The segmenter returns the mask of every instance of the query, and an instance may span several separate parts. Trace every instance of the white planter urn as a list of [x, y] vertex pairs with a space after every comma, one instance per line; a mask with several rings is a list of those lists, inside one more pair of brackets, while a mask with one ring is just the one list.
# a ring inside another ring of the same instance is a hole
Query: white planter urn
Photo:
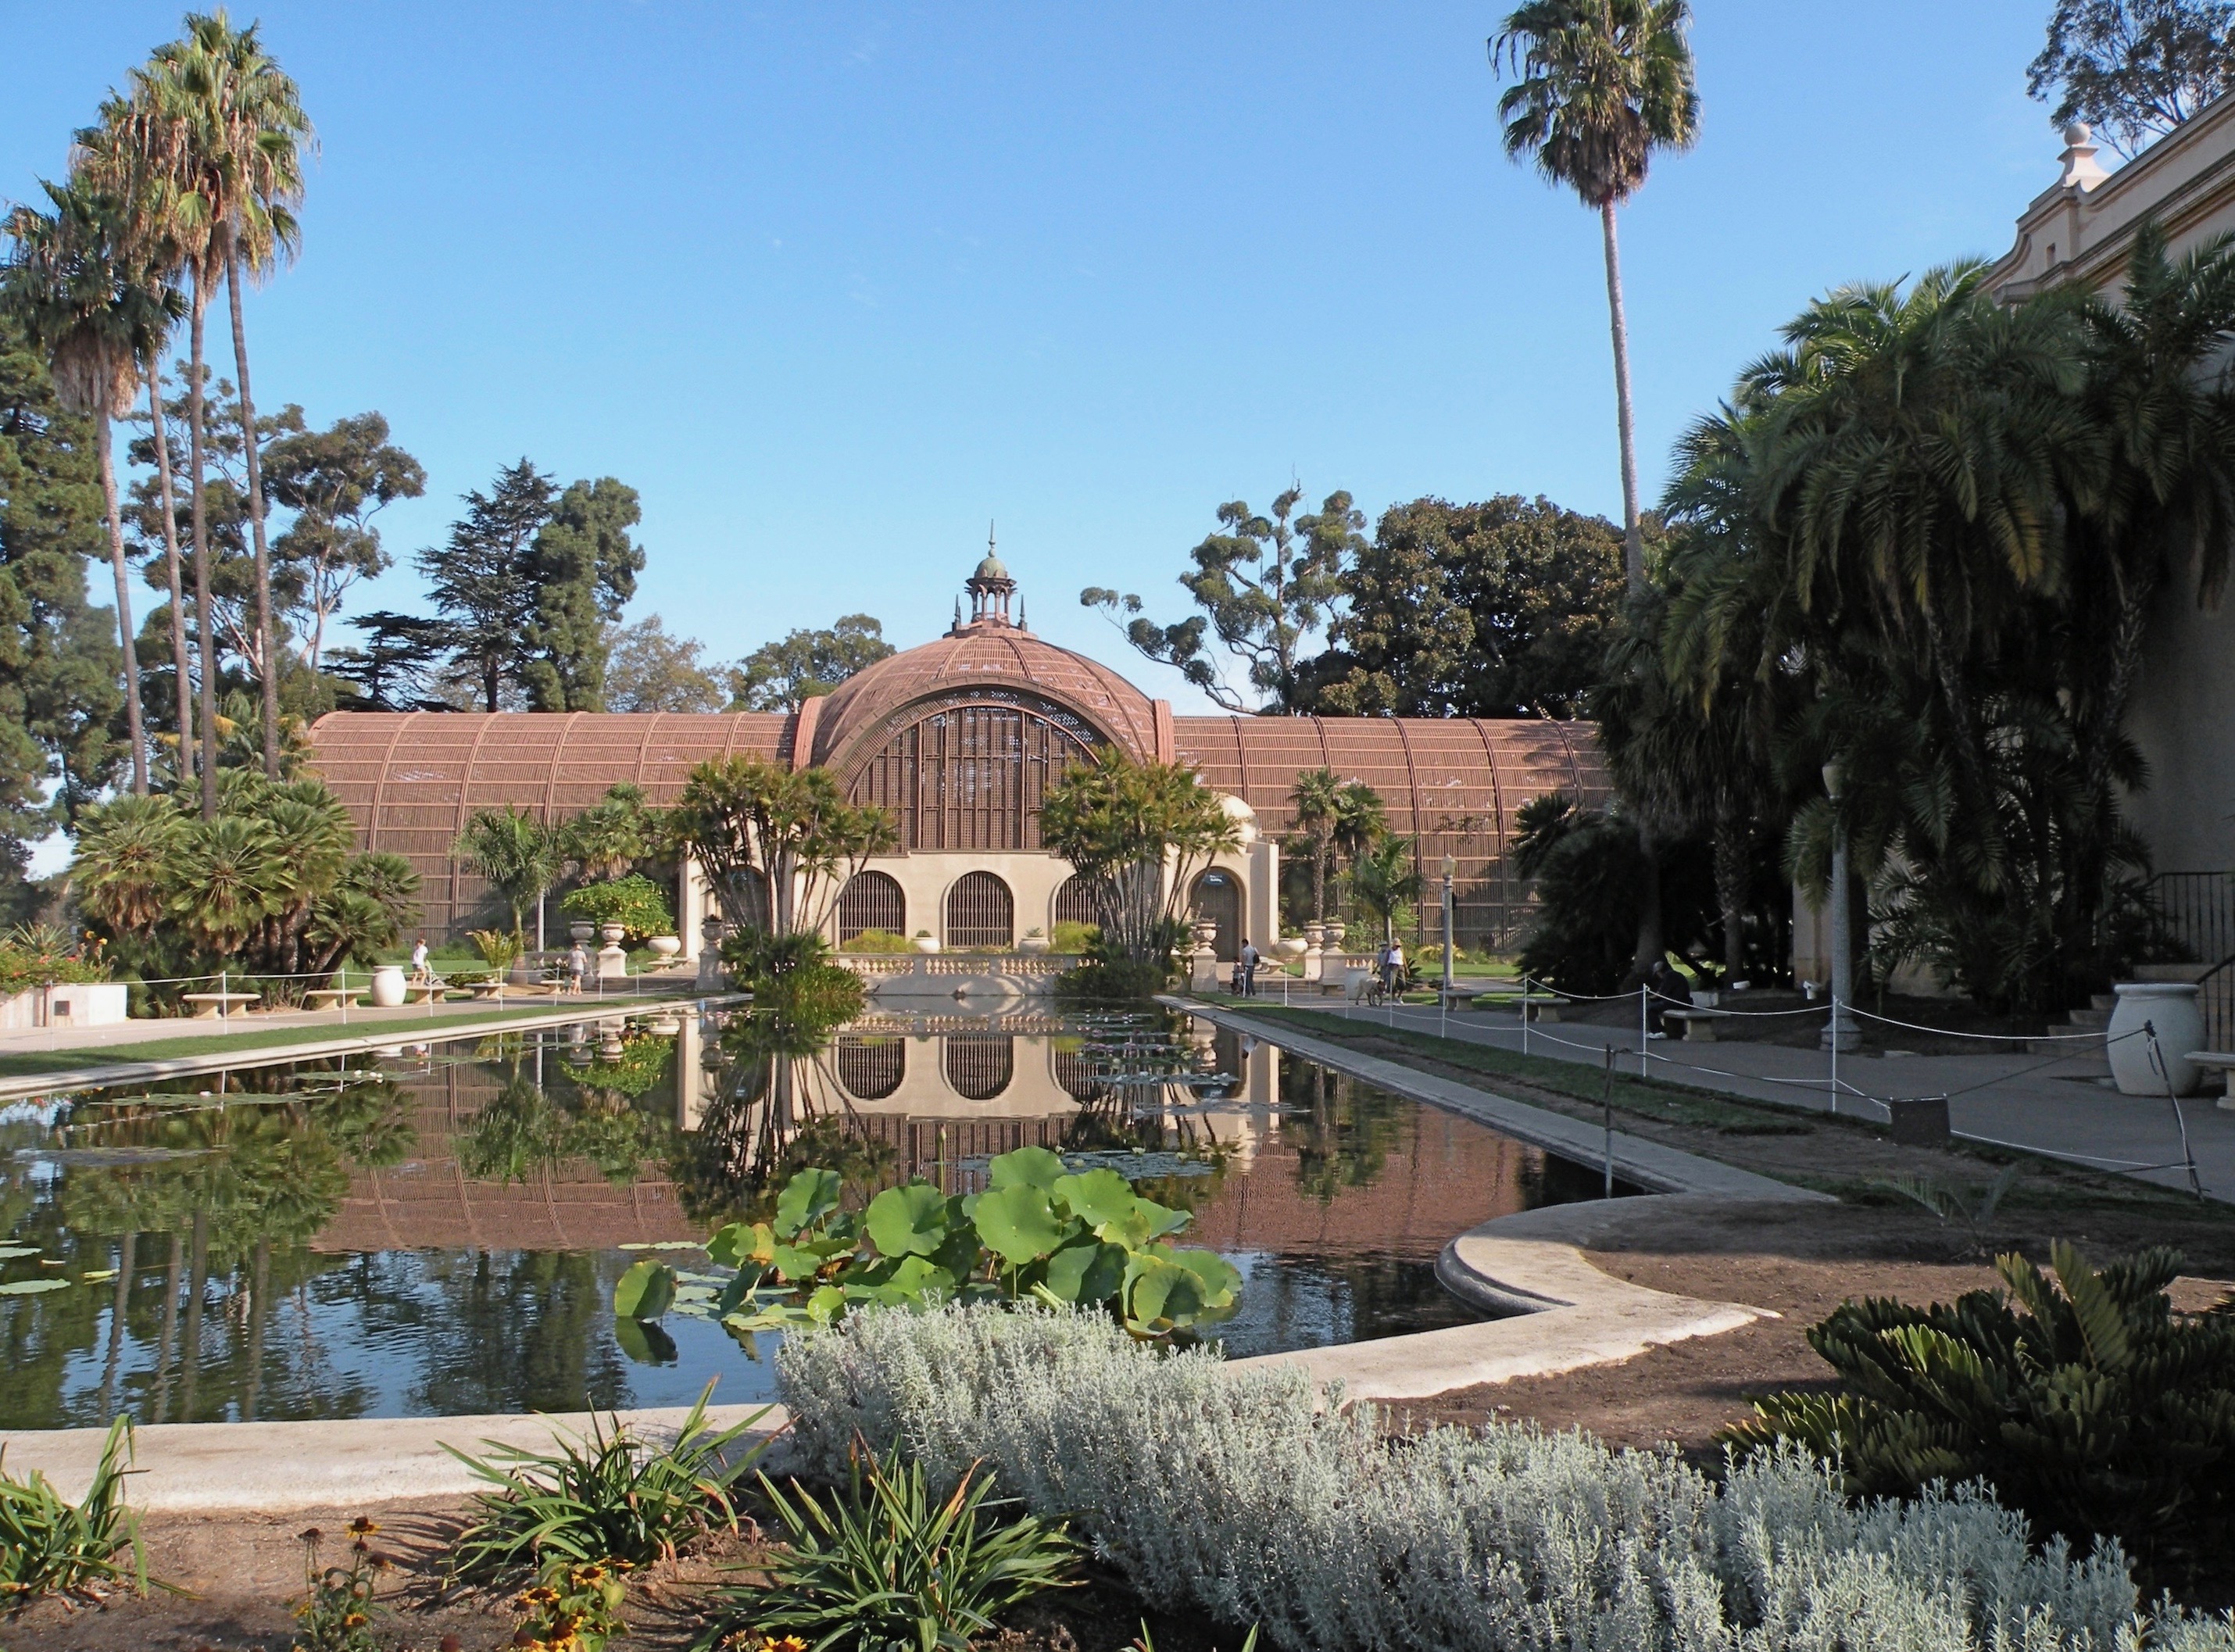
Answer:
[[586, 943], [591, 940], [596, 932], [596, 925], [587, 921], [579, 921], [569, 924], [569, 937], [577, 943]]
[[626, 927], [618, 923], [607, 923], [600, 927], [599, 936], [607, 947], [618, 947], [626, 934]]
[[927, 934], [915, 937], [913, 944], [919, 954], [934, 954], [940, 953], [941, 944], [936, 937]]
[[1281, 938], [1274, 943], [1273, 950], [1283, 958], [1294, 960], [1304, 957], [1310, 944], [1305, 937], [1291, 935]]
[[1313, 921], [1306, 923], [1303, 928], [1303, 937], [1307, 948], [1323, 947], [1327, 941], [1327, 926], [1323, 921]]
[[383, 965], [376, 967], [372, 973], [370, 993], [371, 1004], [379, 1007], [399, 1007], [405, 1002], [405, 976], [402, 967], [395, 965]]
[[[2164, 1098], [2169, 1086], [2175, 1096], [2195, 1093], [2206, 1075], [2187, 1056], [2207, 1047], [2197, 983], [2186, 982], [2125, 982], [2114, 986], [2117, 1001], [2107, 1029], [2107, 1053], [2114, 1081], [2122, 1095]], [[2151, 1039], [2142, 1032], [2147, 1025], [2154, 1032], [2156, 1046], [2165, 1066], [2162, 1075], [2151, 1063]]]
[[680, 938], [673, 935], [656, 935], [648, 939], [646, 945], [651, 951], [664, 961], [673, 958], [679, 954], [682, 945]]
[[1018, 941], [1017, 947], [1020, 954], [1045, 954], [1050, 952], [1052, 944], [1048, 937], [1042, 935], [1027, 934]]

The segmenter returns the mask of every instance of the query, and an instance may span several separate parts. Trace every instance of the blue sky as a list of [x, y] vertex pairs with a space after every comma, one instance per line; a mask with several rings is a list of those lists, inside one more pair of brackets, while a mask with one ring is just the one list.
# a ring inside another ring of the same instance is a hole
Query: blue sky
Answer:
[[[410, 553], [441, 538], [460, 495], [524, 453], [564, 480], [614, 474], [642, 491], [649, 567], [630, 618], [653, 612], [725, 660], [787, 629], [865, 609], [904, 645], [941, 631], [992, 517], [1040, 633], [1099, 654], [1189, 710], [1202, 704], [1172, 673], [1137, 660], [1075, 597], [1089, 583], [1140, 590], [1163, 619], [1184, 613], [1174, 579], [1222, 500], [1347, 487], [1371, 514], [1399, 499], [1518, 492], [1619, 515], [1605, 293], [1594, 219], [1499, 152], [1485, 43], [1503, 6], [590, 3], [273, 3], [253, 7], [321, 130], [300, 263], [251, 300], [259, 403], [298, 401], [316, 423], [377, 407], [429, 471], [429, 496], [381, 519], [402, 567], [358, 593], [357, 607], [415, 606]], [[1672, 439], [1812, 293], [2008, 246], [2015, 214], [2055, 178], [2058, 139], [2022, 87], [2049, 0], [1695, 0], [1703, 129], [1694, 152], [1662, 160], [1622, 222], [1643, 475], [1657, 491]], [[0, 0], [10, 95], [0, 103], [0, 197], [29, 196], [104, 91], [180, 23], [170, 4]]]

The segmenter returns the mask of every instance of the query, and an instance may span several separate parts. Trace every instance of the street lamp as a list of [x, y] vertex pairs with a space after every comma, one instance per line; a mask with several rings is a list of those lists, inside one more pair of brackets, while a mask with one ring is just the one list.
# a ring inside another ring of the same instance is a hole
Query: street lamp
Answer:
[[1455, 856], [1447, 852], [1442, 858], [1442, 983], [1444, 998], [1448, 1000], [1453, 980], [1453, 883], [1457, 865]]
[[1859, 1033], [1850, 1012], [1852, 994], [1850, 882], [1848, 840], [1844, 818], [1838, 812], [1844, 776], [1841, 764], [1836, 758], [1822, 765], [1825, 787], [1834, 810], [1834, 839], [1831, 894], [1832, 1013], [1819, 1038], [1819, 1048], [1836, 1052], [1852, 1052], [1859, 1046]]

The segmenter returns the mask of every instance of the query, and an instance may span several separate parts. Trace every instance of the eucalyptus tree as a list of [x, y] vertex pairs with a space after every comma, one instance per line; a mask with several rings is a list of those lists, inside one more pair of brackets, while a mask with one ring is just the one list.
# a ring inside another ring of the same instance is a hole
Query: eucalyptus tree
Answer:
[[1517, 80], [1499, 99], [1504, 147], [1511, 157], [1531, 157], [1548, 180], [1571, 189], [1601, 217], [1616, 380], [1627, 576], [1633, 592], [1645, 579], [1627, 326], [1616, 232], [1616, 208], [1643, 184], [1655, 151], [1687, 149], [1695, 138], [1700, 105], [1686, 30], [1689, 18], [1688, 0], [1530, 0], [1511, 13], [1490, 44], [1493, 68], [1511, 69]]
[[51, 213], [18, 206], [7, 220], [15, 250], [0, 278], [0, 297], [17, 311], [33, 340], [46, 351], [56, 392], [66, 410], [91, 418], [115, 577], [134, 793], [148, 792], [148, 753], [130, 602], [130, 583], [112, 436], [113, 420], [133, 404], [142, 364], [154, 364], [181, 305], [179, 297], [146, 262], [119, 202], [76, 180], [66, 185], [44, 184]]
[[[279, 768], [278, 692], [264, 499], [243, 306], [243, 282], [266, 275], [298, 250], [304, 158], [315, 141], [296, 85], [263, 47], [256, 23], [237, 30], [224, 10], [187, 16], [184, 36], [157, 49], [147, 63], [133, 72], [131, 94], [104, 109], [103, 129], [87, 134], [86, 154], [95, 164], [124, 170], [137, 180], [131, 195], [162, 213], [167, 234], [176, 239], [191, 285], [189, 400], [199, 599], [208, 549], [204, 516], [202, 431], [206, 309], [220, 280], [227, 288], [242, 430], [247, 434], [248, 506], [257, 580], [257, 633], [266, 774], [276, 777]], [[214, 746], [212, 641], [204, 620], [204, 744]], [[213, 811], [213, 777], [205, 773], [205, 808]]]

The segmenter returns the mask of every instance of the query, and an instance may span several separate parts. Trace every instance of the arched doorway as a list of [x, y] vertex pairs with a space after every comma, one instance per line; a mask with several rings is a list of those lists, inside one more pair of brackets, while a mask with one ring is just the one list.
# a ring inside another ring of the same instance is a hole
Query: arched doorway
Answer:
[[1014, 940], [1014, 901], [1008, 885], [993, 873], [980, 870], [967, 873], [950, 888], [946, 903], [944, 946], [948, 949], [965, 951], [1008, 947]]
[[1009, 1085], [1014, 1074], [1014, 1040], [1011, 1035], [950, 1034], [944, 1039], [944, 1067], [949, 1085], [964, 1099], [983, 1101], [997, 1098]]
[[907, 935], [905, 897], [899, 883], [888, 875], [875, 870], [865, 870], [855, 875], [842, 891], [837, 907], [837, 941], [842, 946], [870, 929], [903, 936]]
[[1242, 919], [1242, 888], [1236, 874], [1214, 867], [1202, 874], [1195, 883], [1190, 906], [1195, 920], [1216, 922], [1218, 929], [1212, 944], [1218, 960], [1231, 963], [1239, 957]]
[[1051, 924], [1067, 923], [1099, 924], [1099, 914], [1093, 888], [1086, 879], [1074, 873], [1057, 889], [1052, 903]]
[[842, 1087], [856, 1101], [876, 1101], [890, 1098], [900, 1087], [906, 1073], [907, 1040], [897, 1037], [850, 1037], [839, 1039], [836, 1051], [836, 1072]]

